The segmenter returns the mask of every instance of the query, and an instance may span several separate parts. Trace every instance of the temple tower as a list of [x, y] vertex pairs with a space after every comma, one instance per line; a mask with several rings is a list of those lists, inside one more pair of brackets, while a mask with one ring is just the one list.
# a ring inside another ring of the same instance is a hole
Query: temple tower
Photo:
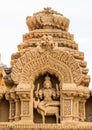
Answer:
[[[74, 123], [74, 130], [78, 127], [78, 122], [82, 122], [86, 121], [87, 117], [85, 104], [87, 100], [90, 96], [90, 91], [88, 87], [89, 86], [90, 78], [88, 74], [87, 64], [84, 60], [84, 53], [78, 50], [78, 44], [74, 40], [74, 35], [68, 32], [69, 24], [69, 19], [65, 17], [61, 14], [55, 11], [50, 8], [43, 8], [45, 9], [32, 15], [34, 16], [27, 16], [26, 21], [29, 31], [29, 32], [23, 35], [23, 42], [18, 45], [18, 52], [11, 55], [11, 68], [5, 69], [6, 75], [4, 78], [9, 77], [5, 82], [8, 89], [5, 94], [5, 98], [9, 101], [9, 122], [13, 122], [16, 124], [13, 128], [18, 124], [16, 123], [21, 123], [21, 124], [25, 122], [25, 124], [29, 123], [31, 128], [35, 128], [38, 123], [37, 129], [41, 129], [50, 128], [55, 128], [56, 124], [58, 129], [66, 129], [66, 126], [62, 123], [70, 122]], [[69, 130], [73, 126], [69, 126]], [[28, 129], [26, 126], [24, 128]], [[53, 124], [51, 125], [48, 124]]]

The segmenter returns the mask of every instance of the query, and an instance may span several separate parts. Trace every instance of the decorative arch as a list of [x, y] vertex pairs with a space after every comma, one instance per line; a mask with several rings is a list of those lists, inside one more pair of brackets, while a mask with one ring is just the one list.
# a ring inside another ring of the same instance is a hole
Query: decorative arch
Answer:
[[32, 51], [34, 52], [29, 51], [24, 54], [21, 58], [19, 58], [17, 62], [13, 67], [11, 76], [15, 83], [29, 83], [32, 78], [34, 80], [36, 76], [40, 75], [39, 74], [47, 72], [55, 74], [59, 79], [60, 80], [65, 83], [70, 83], [75, 82], [73, 83], [79, 84], [81, 80], [82, 76], [81, 71], [78, 64], [74, 58], [70, 55], [67, 53], [63, 51], [57, 51], [54, 50], [50, 51], [46, 51], [41, 53], [38, 51]]
[[39, 62], [35, 61], [35, 63], [32, 67], [30, 64], [32, 63], [29, 62], [25, 67], [23, 72], [22, 73], [20, 80], [21, 83], [25, 83], [28, 82], [29, 84], [31, 79], [35, 80], [35, 77], [39, 76], [41, 74], [45, 74], [43, 73], [49, 72], [50, 74], [54, 74], [58, 77], [59, 81], [61, 81], [66, 83], [66, 82], [68, 83], [73, 82], [72, 75], [71, 77], [71, 72], [69, 72], [69, 70], [66, 65], [65, 65], [62, 63], [61, 67], [59, 63], [58, 65], [54, 60], [51, 59], [47, 60], [49, 59], [44, 59], [42, 63], [42, 59], [39, 59]]

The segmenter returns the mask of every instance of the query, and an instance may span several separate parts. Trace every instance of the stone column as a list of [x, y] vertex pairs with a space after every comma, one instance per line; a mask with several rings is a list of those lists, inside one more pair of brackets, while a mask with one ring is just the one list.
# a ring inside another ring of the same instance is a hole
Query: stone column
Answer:
[[15, 121], [21, 120], [20, 119], [20, 108], [21, 110], [20, 105], [20, 101], [18, 96], [16, 96], [15, 101]]
[[62, 122], [63, 118], [62, 119], [63, 112], [62, 114], [63, 108], [62, 106], [63, 104], [62, 100], [63, 102], [62, 92], [62, 86], [60, 82], [60, 124]]
[[30, 85], [31, 84], [20, 84], [17, 86], [16, 93], [18, 96], [19, 96], [21, 104], [21, 116], [20, 114], [21, 118], [21, 121], [27, 122], [25, 121], [29, 122], [27, 121], [33, 122], [33, 90]]
[[85, 106], [86, 100], [81, 99], [79, 102], [79, 119], [82, 121], [86, 120], [85, 119]]
[[15, 105], [14, 100], [9, 100], [9, 122], [10, 122], [14, 121], [15, 111]]
[[[9, 100], [9, 120], [10, 122], [14, 121], [15, 111], [15, 104], [13, 99], [14, 99], [14, 94], [13, 93], [11, 97], [10, 91], [7, 91], [5, 95], [6, 100]], [[13, 97], [13, 98], [12, 98], [12, 97]]]
[[77, 102], [75, 101], [74, 101], [76, 93], [78, 92], [76, 91], [77, 89], [76, 85], [73, 83], [64, 83], [62, 86], [62, 91], [61, 89], [62, 93], [62, 111], [61, 109], [62, 113], [61, 117], [62, 115], [62, 120], [68, 120], [66, 121], [73, 120], [74, 120], [74, 113], [76, 116], [77, 112], [77, 108], [76, 107], [76, 111], [75, 113], [74, 106], [75, 106]]
[[62, 101], [63, 99], [62, 103], [63, 101], [62, 108], [63, 106], [62, 111], [62, 116], [63, 120], [73, 120], [73, 97], [69, 96], [65, 96], [63, 93], [64, 98], [63, 96]]
[[74, 95], [73, 106], [73, 117], [75, 121], [78, 121], [79, 119], [79, 99], [78, 94], [76, 95]]
[[[26, 120], [24, 121], [29, 120], [30, 120], [30, 109], [29, 111], [30, 107], [30, 99], [28, 99], [28, 96], [30, 95], [25, 94], [27, 95], [21, 95], [20, 101], [21, 99], [21, 120]], [[25, 96], [25, 99], [24, 97]]]

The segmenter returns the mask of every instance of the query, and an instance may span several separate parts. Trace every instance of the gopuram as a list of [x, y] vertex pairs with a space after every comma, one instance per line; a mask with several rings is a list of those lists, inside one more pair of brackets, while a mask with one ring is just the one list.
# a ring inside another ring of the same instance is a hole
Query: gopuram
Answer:
[[68, 32], [69, 24], [69, 19], [65, 17], [61, 14], [56, 11], [52, 10], [52, 9], [48, 7], [43, 10], [39, 12], [33, 14], [33, 16], [27, 16], [26, 21], [29, 31], [29, 32], [23, 35], [23, 42], [18, 45], [18, 52], [11, 55], [11, 67], [7, 67], [0, 62], [0, 130], [92, 130], [92, 95], [91, 91], [88, 87], [90, 82], [90, 77], [88, 74], [87, 63], [84, 59], [84, 53], [78, 50], [78, 44], [74, 40], [74, 35]]

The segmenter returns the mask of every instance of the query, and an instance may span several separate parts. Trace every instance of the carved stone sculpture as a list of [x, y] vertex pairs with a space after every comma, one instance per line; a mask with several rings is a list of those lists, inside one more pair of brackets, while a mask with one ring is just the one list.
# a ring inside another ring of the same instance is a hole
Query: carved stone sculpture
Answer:
[[58, 87], [58, 85], [56, 85], [56, 89], [52, 88], [52, 84], [50, 80], [50, 78], [51, 77], [47, 76], [46, 75], [45, 80], [43, 84], [43, 88], [39, 90], [39, 85], [38, 83], [37, 90], [35, 92], [35, 96], [38, 100], [36, 101], [34, 98], [34, 106], [41, 115], [43, 120], [43, 123], [45, 123], [45, 116], [48, 115], [55, 115], [56, 117], [56, 121], [58, 124], [59, 116], [59, 110], [60, 102], [58, 101], [54, 101], [54, 99], [58, 98], [60, 96], [59, 92], [60, 94]]
[[23, 35], [23, 42], [18, 45], [18, 52], [11, 54], [11, 67], [9, 68], [2, 65], [4, 64], [0, 64], [0, 130], [30, 130], [28, 129], [37, 130], [51, 130], [49, 129], [58, 130], [92, 130], [91, 116], [92, 114], [92, 93], [88, 88], [90, 81], [90, 77], [88, 74], [87, 62], [84, 59], [84, 53], [78, 50], [78, 44], [74, 40], [74, 35], [68, 32], [69, 24], [69, 19], [64, 16], [56, 11], [52, 10], [52, 9], [48, 7], [43, 10], [33, 14], [33, 16], [27, 16], [26, 21], [28, 28], [29, 32]]

